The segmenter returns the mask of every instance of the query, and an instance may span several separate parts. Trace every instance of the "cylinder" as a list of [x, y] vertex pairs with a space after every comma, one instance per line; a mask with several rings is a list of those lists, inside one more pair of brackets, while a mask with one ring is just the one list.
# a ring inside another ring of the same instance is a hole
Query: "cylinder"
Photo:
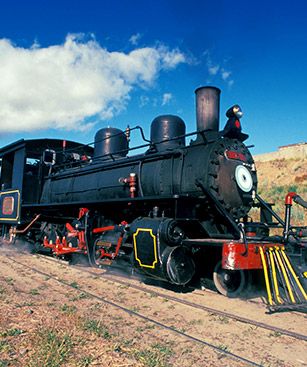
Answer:
[[215, 131], [219, 131], [219, 120], [220, 98], [220, 89], [213, 87], [208, 87], [201, 87], [195, 90], [196, 98], [196, 111], [197, 131], [209, 131], [207, 130]]
[[152, 143], [155, 144], [157, 150], [162, 151], [168, 149], [174, 149], [179, 148], [185, 146], [185, 137], [186, 127], [184, 122], [179, 116], [173, 115], [162, 115], [157, 117], [152, 121], [151, 128], [151, 133], [150, 138]]

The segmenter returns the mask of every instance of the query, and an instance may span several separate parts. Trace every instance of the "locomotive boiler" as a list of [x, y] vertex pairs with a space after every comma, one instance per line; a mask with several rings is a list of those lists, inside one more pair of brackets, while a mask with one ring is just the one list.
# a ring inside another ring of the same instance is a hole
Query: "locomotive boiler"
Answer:
[[[99, 266], [116, 261], [128, 263], [149, 276], [178, 285], [184, 285], [212, 274], [215, 285], [221, 293], [231, 296], [239, 295], [247, 284], [249, 271], [274, 266], [266, 254], [268, 248], [284, 250], [285, 243], [289, 245], [289, 254], [300, 254], [298, 268], [303, 299], [306, 294], [301, 284], [305, 283], [304, 240], [298, 236], [299, 230], [289, 224], [292, 199], [303, 205], [307, 204], [296, 194], [289, 195], [286, 219], [282, 219], [257, 195], [257, 176], [254, 160], [244, 141], [249, 137], [242, 132], [241, 122], [242, 112], [239, 106], [235, 105], [226, 112], [227, 121], [223, 130], [219, 129], [219, 108], [220, 89], [213, 87], [201, 87], [196, 90], [196, 132], [187, 134], [184, 121], [176, 115], [164, 115], [156, 117], [151, 124], [150, 140], [146, 140], [142, 127], [128, 128], [124, 131], [111, 127], [103, 128], [96, 133], [94, 147], [69, 141], [53, 139], [18, 141], [0, 150], [2, 160], [1, 183], [1, 211], [2, 235], [8, 237], [24, 236], [39, 249], [46, 249], [58, 256], [68, 257], [78, 252], [87, 255], [92, 265]], [[133, 155], [133, 148], [129, 148], [130, 134], [135, 131], [139, 131], [144, 140], [143, 153]], [[255, 222], [250, 219], [249, 212], [254, 205], [261, 208], [261, 222]], [[279, 226], [284, 228], [283, 237], [270, 236], [270, 226]]]
[[[181, 118], [171, 115], [160, 116], [154, 119], [151, 125], [151, 146], [145, 154], [130, 157], [126, 156], [128, 152], [128, 142], [125, 133], [118, 129], [110, 128], [102, 129], [96, 133], [93, 161], [88, 165], [83, 167], [74, 167], [56, 172], [45, 181], [40, 203], [66, 203], [82, 202], [88, 206], [91, 201], [96, 203], [112, 200], [130, 200], [132, 186], [128, 184], [129, 180], [134, 180], [133, 192], [135, 197], [142, 198], [169, 198], [175, 195], [196, 198], [204, 197], [204, 190], [210, 191], [226, 210], [235, 218], [243, 217], [251, 208], [256, 191], [257, 180], [254, 162], [249, 151], [242, 142], [247, 137], [241, 133], [241, 128], [235, 126], [224, 132], [219, 133], [219, 90], [215, 88], [201, 88], [196, 91], [197, 101], [197, 138], [186, 147], [185, 142], [185, 125]], [[239, 119], [235, 116], [235, 112], [229, 112], [230, 118], [236, 118], [239, 125]]]

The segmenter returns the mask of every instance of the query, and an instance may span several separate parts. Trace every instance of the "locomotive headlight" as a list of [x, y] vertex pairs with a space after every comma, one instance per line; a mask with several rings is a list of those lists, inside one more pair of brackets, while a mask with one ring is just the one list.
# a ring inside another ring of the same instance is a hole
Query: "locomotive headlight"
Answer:
[[242, 165], [238, 165], [236, 168], [235, 173], [235, 179], [237, 184], [241, 190], [245, 192], [249, 192], [252, 189], [253, 183], [252, 177], [250, 172], [247, 168]]
[[243, 112], [240, 106], [239, 105], [235, 105], [233, 106], [227, 110], [226, 115], [228, 118], [235, 117], [238, 119], [239, 119], [243, 116]]

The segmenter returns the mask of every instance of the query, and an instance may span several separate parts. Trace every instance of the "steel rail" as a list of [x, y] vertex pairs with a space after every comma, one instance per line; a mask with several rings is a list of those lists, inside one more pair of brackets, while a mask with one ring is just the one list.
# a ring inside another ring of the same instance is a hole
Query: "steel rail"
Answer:
[[[78, 266], [74, 265], [79, 271], [86, 273], [103, 278], [118, 284], [124, 285], [129, 287], [152, 295], [157, 297], [164, 298], [169, 300], [192, 308], [201, 310], [206, 312], [213, 313], [219, 316], [226, 317], [237, 321], [243, 323], [247, 324], [274, 332], [282, 334], [300, 340], [307, 341], [307, 335], [302, 334], [298, 333], [257, 321], [224, 311], [213, 308], [195, 303], [190, 301], [181, 299], [177, 297], [165, 294], [161, 292], [153, 290], [150, 290], [140, 285], [132, 284], [126, 281], [119, 279], [114, 279], [114, 276], [106, 274], [102, 274], [85, 269]], [[60, 261], [43, 255], [37, 255], [45, 260], [54, 262], [55, 261]], [[116, 273], [116, 277], [125, 278], [121, 275]], [[63, 263], [64, 266], [71, 267], [64, 262]]]
[[[120, 284], [129, 286], [134, 289], [139, 290], [151, 294], [155, 296], [160, 297], [197, 309], [201, 310], [221, 316], [236, 320], [236, 321], [258, 327], [264, 329], [282, 334], [293, 338], [302, 340], [307, 342], [307, 336], [299, 333], [294, 332], [281, 328], [266, 324], [262, 322], [255, 321], [244, 317], [227, 312], [219, 310], [206, 306], [202, 305], [186, 300], [180, 299], [177, 297], [169, 295], [166, 295], [160, 292], [154, 291], [149, 290], [141, 286], [135, 285], [131, 285], [130, 283], [119, 280], [114, 280], [111, 276], [102, 274], [102, 277], [110, 280]], [[93, 276], [95, 273], [84, 271], [91, 273]]]
[[176, 329], [161, 322], [146, 316], [138, 312], [132, 310], [105, 298], [92, 293], [80, 287], [76, 288], [67, 282], [61, 279], [59, 279], [55, 276], [46, 272], [44, 272], [33, 267], [16, 260], [10, 256], [6, 254], [6, 258], [15, 263], [34, 272], [43, 276], [48, 277], [67, 287], [71, 288], [78, 292], [83, 293], [101, 302], [118, 309], [128, 314], [149, 322], [183, 337], [187, 339], [210, 348], [217, 352], [225, 355], [232, 359], [245, 363], [252, 366], [259, 367], [263, 367], [263, 365], [257, 363], [246, 358], [240, 356], [199, 338]]

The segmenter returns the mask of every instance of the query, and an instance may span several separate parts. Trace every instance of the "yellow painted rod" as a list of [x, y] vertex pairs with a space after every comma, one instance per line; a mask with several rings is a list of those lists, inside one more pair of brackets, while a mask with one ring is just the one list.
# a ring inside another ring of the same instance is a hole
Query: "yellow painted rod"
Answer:
[[272, 270], [273, 283], [276, 295], [276, 296], [278, 303], [282, 304], [283, 302], [280, 296], [277, 279], [276, 272], [275, 264], [273, 256], [273, 251], [275, 250], [271, 247], [270, 249], [269, 247], [269, 253]]
[[270, 285], [268, 274], [267, 266], [262, 247], [259, 247], [260, 254], [263, 267], [265, 280], [266, 288], [267, 289], [268, 301], [270, 305], [273, 305], [272, 295]]
[[296, 275], [294, 270], [292, 266], [288, 257], [284, 251], [283, 249], [281, 252], [281, 253], [284, 258], [285, 261], [292, 275], [305, 299], [306, 300], [307, 300], [307, 296], [305, 291], [302, 286], [297, 275]]
[[275, 252], [280, 266], [282, 271], [283, 276], [285, 280], [289, 295], [292, 302], [293, 303], [295, 303], [295, 298], [294, 298], [290, 283], [288, 277], [283, 263], [279, 253], [279, 249], [280, 248], [276, 247], [276, 251]]

